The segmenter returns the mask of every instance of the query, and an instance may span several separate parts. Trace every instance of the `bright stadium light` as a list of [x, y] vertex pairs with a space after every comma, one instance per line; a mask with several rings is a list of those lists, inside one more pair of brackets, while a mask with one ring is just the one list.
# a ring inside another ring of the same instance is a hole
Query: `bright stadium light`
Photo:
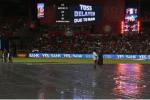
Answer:
[[124, 34], [124, 21], [121, 21], [121, 34]]
[[138, 21], [138, 34], [140, 31], [140, 21]]

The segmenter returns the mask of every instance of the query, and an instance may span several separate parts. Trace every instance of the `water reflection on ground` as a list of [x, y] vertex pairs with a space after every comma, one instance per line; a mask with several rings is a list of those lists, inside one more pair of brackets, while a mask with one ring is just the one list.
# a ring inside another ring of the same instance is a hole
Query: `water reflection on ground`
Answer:
[[35, 65], [29, 64], [0, 64], [0, 98], [3, 99], [41, 99], [39, 100], [48, 99], [115, 99], [128, 98], [150, 98], [149, 94], [150, 94], [149, 90], [150, 88], [150, 69], [149, 65], [129, 64], [108, 65], [104, 65], [99, 67], [96, 69], [93, 68], [93, 65], [69, 65], [47, 64], [33, 64]]
[[142, 68], [144, 66], [137, 64], [118, 64], [117, 67], [116, 73], [117, 72], [115, 77], [113, 78], [115, 82], [115, 86], [113, 90], [113, 91], [115, 95], [119, 95], [123, 97], [130, 98], [140, 98], [143, 92], [145, 87], [146, 87], [145, 82], [143, 79], [143, 75]]

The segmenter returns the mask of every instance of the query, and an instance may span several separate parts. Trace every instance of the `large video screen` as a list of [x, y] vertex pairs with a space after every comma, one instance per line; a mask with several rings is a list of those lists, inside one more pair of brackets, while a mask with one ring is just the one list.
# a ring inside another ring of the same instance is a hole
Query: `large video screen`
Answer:
[[37, 18], [44, 18], [44, 9], [45, 11], [44, 7], [45, 7], [44, 3], [37, 3]]
[[98, 20], [100, 16], [99, 15], [100, 11], [100, 7], [97, 5], [81, 4], [72, 5], [66, 4], [61, 4], [57, 6], [57, 13], [56, 22], [61, 22], [65, 23], [63, 22], [70, 23], [89, 23], [87, 22], [91, 23], [94, 22], [94, 23]]
[[127, 8], [126, 11], [124, 25], [124, 31], [127, 32], [138, 32], [138, 25], [139, 27], [138, 22], [138, 13], [137, 8]]
[[97, 13], [99, 12], [96, 12], [96, 6], [89, 5], [79, 4], [79, 5], [73, 8], [72, 16], [73, 14], [72, 19], [73, 17], [73, 23], [77, 23], [88, 22], [95, 22], [96, 20], [96, 16], [98, 16]]

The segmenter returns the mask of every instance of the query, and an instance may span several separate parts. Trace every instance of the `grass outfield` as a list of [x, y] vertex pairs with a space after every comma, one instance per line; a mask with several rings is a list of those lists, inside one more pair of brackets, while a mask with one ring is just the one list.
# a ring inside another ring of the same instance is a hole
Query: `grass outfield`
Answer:
[[[37, 58], [13, 58], [13, 62], [20, 63], [18, 62], [23, 63], [51, 63], [66, 64], [91, 64], [93, 63], [93, 59], [70, 59], [68, 58], [64, 59], [54, 58], [56, 59], [52, 58], [51, 59], [45, 58], [41, 58], [43, 59]], [[111, 59], [104, 59], [104, 64], [116, 64], [121, 63], [136, 64], [134, 63], [139, 64], [150, 64], [150, 61], [138, 60], [125, 60], [121, 59], [117, 60]]]

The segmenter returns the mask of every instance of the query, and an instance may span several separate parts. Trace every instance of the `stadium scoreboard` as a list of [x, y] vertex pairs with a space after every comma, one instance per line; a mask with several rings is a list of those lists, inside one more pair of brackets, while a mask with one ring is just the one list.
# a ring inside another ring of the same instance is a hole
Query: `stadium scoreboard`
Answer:
[[74, 9], [76, 10], [73, 10], [73, 19], [74, 17], [73, 22], [75, 23], [79, 23], [82, 22], [80, 23], [85, 22], [91, 22], [96, 20], [95, 16], [96, 18], [96, 13], [93, 9], [93, 6], [89, 5], [85, 5], [81, 4], [79, 6]]
[[56, 23], [76, 23], [74, 24], [81, 23], [96, 22], [98, 20], [99, 16], [99, 12], [100, 10], [98, 5], [81, 4], [79, 4], [71, 5], [67, 4], [60, 4], [55, 8], [57, 8], [56, 15]]
[[70, 21], [70, 9], [69, 5], [65, 4], [59, 4], [58, 6], [57, 4], [56, 17], [56, 22], [61, 23], [69, 23]]

